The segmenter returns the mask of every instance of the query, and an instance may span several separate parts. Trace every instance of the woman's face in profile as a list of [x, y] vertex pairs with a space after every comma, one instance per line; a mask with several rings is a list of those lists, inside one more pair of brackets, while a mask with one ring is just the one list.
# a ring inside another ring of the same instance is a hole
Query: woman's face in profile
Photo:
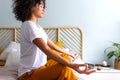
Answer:
[[32, 15], [35, 15], [37, 19], [38, 18], [43, 18], [44, 16], [44, 14], [45, 10], [43, 1], [41, 1], [40, 4], [36, 4], [32, 9]]

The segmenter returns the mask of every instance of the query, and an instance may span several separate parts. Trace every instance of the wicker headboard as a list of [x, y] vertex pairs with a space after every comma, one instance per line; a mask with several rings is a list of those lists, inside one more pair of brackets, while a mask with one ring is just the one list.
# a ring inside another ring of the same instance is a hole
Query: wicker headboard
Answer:
[[[64, 42], [63, 43], [63, 47], [65, 48], [69, 48], [72, 52], [73, 51], [77, 53], [81, 56], [81, 59], [83, 59], [83, 34], [81, 29], [79, 28], [81, 27], [73, 27], [69, 26], [65, 26], [63, 27], [45, 27], [44, 29], [46, 32], [48, 36], [51, 40], [55, 42], [60, 41]], [[4, 27], [0, 27], [0, 49], [5, 49], [6, 47], [10, 42], [11, 41], [20, 42], [20, 27], [10, 27], [8, 28]]]

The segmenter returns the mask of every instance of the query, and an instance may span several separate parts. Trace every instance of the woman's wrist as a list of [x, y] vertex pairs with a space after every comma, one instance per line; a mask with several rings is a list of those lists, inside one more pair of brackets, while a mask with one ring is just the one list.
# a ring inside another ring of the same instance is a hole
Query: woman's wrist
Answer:
[[71, 62], [70, 61], [67, 65], [68, 67], [73, 68], [73, 63]]

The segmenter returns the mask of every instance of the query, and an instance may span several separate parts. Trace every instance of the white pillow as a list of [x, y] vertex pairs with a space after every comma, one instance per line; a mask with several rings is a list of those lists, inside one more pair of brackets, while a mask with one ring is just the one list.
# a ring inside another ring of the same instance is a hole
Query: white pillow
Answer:
[[0, 60], [6, 60], [8, 55], [11, 51], [13, 49], [21, 50], [20, 49], [20, 43], [18, 43], [11, 41], [10, 43], [5, 50], [1, 53], [0, 58]]
[[12, 49], [12, 50], [9, 54], [7, 58], [5, 66], [19, 66], [20, 58], [20, 50], [14, 49]]

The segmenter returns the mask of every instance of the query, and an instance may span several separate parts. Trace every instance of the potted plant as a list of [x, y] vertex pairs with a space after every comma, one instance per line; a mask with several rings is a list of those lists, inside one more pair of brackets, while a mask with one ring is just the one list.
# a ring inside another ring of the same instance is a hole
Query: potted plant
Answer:
[[119, 69], [120, 71], [120, 43], [112, 42], [112, 46], [105, 49], [104, 53], [107, 53], [107, 58], [109, 59], [113, 57], [114, 56], [115, 57], [114, 66], [115, 69]]

